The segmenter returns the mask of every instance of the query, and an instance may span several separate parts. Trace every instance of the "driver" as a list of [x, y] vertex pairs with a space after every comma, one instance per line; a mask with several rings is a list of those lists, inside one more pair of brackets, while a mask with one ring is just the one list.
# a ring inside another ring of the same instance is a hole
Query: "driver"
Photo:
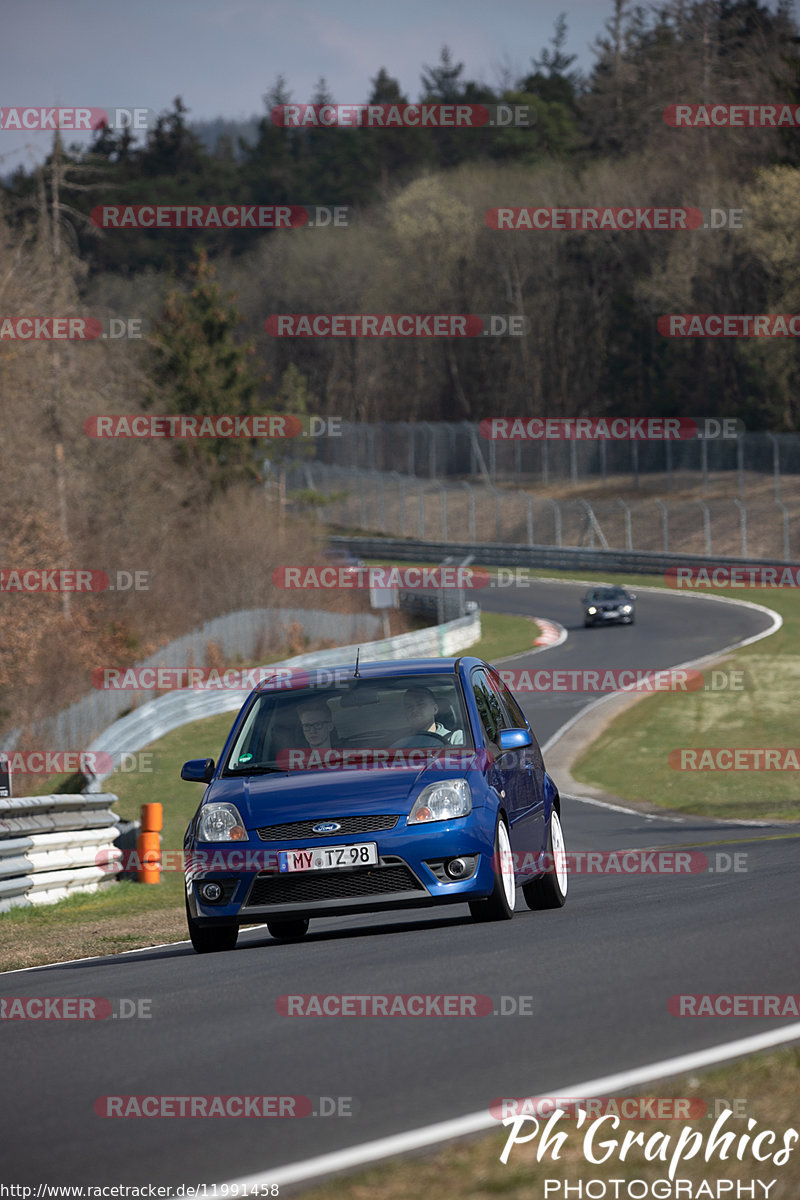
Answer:
[[409, 688], [404, 695], [404, 707], [407, 720], [414, 733], [431, 733], [437, 735], [452, 745], [464, 745], [463, 730], [450, 730], [436, 720], [438, 705], [432, 691], [426, 687]]

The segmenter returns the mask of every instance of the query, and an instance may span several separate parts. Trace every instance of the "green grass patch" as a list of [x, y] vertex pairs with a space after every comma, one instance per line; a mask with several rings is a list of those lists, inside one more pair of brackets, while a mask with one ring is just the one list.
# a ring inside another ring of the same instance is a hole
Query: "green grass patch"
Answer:
[[[796, 1200], [800, 1193], [800, 1152], [791, 1141], [788, 1162], [780, 1166], [753, 1157], [746, 1142], [741, 1160], [736, 1158], [737, 1141], [748, 1132], [751, 1138], [768, 1129], [776, 1135], [773, 1144], [768, 1138], [759, 1147], [759, 1154], [777, 1153], [784, 1145], [784, 1131], [798, 1127], [797, 1074], [800, 1067], [800, 1050], [794, 1047], [754, 1056], [732, 1065], [637, 1091], [637, 1096], [688, 1099], [705, 1106], [707, 1115], [680, 1119], [633, 1120], [621, 1117], [616, 1130], [607, 1120], [595, 1130], [594, 1146], [597, 1157], [603, 1157], [615, 1138], [619, 1148], [627, 1132], [642, 1133], [644, 1143], [656, 1133], [668, 1135], [668, 1159], [686, 1127], [701, 1133], [704, 1147], [692, 1158], [681, 1159], [676, 1177], [692, 1181], [692, 1194], [716, 1195], [715, 1179], [734, 1180], [734, 1189], [723, 1194], [736, 1196], [738, 1181], [742, 1186], [742, 1195], [763, 1194], [757, 1180], [775, 1181], [769, 1192], [770, 1200]], [[459, 1196], [459, 1200], [489, 1200], [500, 1195], [507, 1200], [533, 1200], [545, 1196], [545, 1180], [561, 1180], [559, 1192], [549, 1189], [552, 1197], [564, 1196], [564, 1183], [570, 1184], [568, 1195], [577, 1196], [579, 1183], [597, 1179], [607, 1184], [607, 1197], [617, 1194], [611, 1180], [620, 1180], [619, 1196], [626, 1196], [628, 1181], [646, 1180], [649, 1195], [674, 1195], [658, 1181], [667, 1179], [668, 1161], [646, 1160], [642, 1146], [634, 1146], [623, 1161], [612, 1148], [606, 1163], [590, 1163], [583, 1152], [583, 1135], [596, 1118], [591, 1112], [579, 1130], [573, 1117], [562, 1118], [555, 1128], [567, 1135], [555, 1160], [552, 1143], [537, 1163], [546, 1119], [540, 1121], [538, 1133], [531, 1122], [522, 1128], [521, 1136], [536, 1133], [528, 1143], [512, 1146], [506, 1165], [499, 1161], [511, 1128], [505, 1128], [402, 1159], [397, 1159], [303, 1192], [305, 1200], [405, 1200], [411, 1197]], [[735, 1113], [724, 1122], [717, 1134], [733, 1131], [736, 1142], [724, 1160], [717, 1151], [707, 1163], [703, 1155], [722, 1100], [727, 1100]], [[704, 1180], [714, 1191], [696, 1192]], [[601, 1195], [599, 1186], [592, 1183], [592, 1194]], [[640, 1183], [633, 1194], [643, 1195]], [[750, 1117], [758, 1123], [747, 1128]]]
[[499, 613], [481, 612], [482, 638], [465, 652], [491, 663], [497, 660], [534, 649], [534, 641], [541, 634], [541, 629], [533, 618]]
[[[800, 679], [800, 599], [791, 590], [778, 589], [758, 593], [757, 600], [782, 615], [784, 626], [771, 636], [726, 656], [720, 667], [744, 672], [741, 691], [666, 692], [650, 696], [619, 716], [580, 757], [571, 769], [575, 779], [631, 801], [645, 801], [681, 812], [719, 817], [790, 820], [800, 819], [800, 788], [796, 770], [682, 770], [669, 766], [669, 752], [682, 748], [785, 748], [798, 746], [795, 700]], [[727, 589], [719, 594], [744, 600], [741, 589]]]

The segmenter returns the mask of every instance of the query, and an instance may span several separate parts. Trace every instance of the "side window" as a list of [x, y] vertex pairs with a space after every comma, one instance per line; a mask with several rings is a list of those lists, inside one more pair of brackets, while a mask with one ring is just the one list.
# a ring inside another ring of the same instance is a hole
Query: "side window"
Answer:
[[509, 727], [516, 728], [530, 728], [532, 743], [528, 750], [529, 756], [534, 765], [544, 770], [544, 764], [539, 744], [534, 731], [524, 716], [518, 704], [503, 682], [499, 678], [495, 681], [495, 685], [500, 692], [504, 707], [508, 714], [509, 720]]
[[476, 668], [471, 675], [471, 682], [478, 712], [484, 731], [489, 742], [497, 749], [499, 732], [506, 723], [504, 714], [499, 700], [484, 669]]
[[507, 727], [516, 728], [527, 728], [528, 723], [519, 706], [501, 679], [492, 680], [499, 694], [508, 719], [506, 723]]

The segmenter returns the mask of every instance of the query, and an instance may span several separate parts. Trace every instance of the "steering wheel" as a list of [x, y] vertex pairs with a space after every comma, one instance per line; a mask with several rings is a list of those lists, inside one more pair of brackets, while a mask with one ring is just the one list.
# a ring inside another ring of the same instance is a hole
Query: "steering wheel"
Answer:
[[434, 732], [428, 731], [418, 733], [406, 736], [392, 743], [390, 748], [406, 748], [423, 747], [428, 744], [441, 745], [448, 745], [450, 744], [445, 737]]

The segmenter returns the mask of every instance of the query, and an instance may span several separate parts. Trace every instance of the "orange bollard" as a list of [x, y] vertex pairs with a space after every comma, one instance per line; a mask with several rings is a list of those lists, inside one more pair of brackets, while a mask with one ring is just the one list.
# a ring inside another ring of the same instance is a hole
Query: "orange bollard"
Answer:
[[141, 826], [142, 832], [160, 832], [163, 827], [163, 805], [160, 803], [148, 803], [141, 806]]
[[139, 882], [147, 884], [156, 884], [160, 882], [161, 840], [158, 832], [150, 831], [144, 831], [137, 836], [137, 853], [139, 861], [137, 876]]

